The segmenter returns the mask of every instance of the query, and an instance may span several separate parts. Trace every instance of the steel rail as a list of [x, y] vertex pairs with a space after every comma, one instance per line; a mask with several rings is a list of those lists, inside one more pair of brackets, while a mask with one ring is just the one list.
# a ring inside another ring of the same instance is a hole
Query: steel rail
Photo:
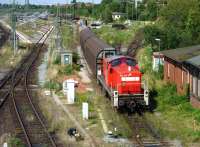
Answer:
[[[17, 114], [17, 117], [23, 132], [25, 136], [28, 147], [32, 147], [29, 137], [26, 131], [22, 120], [19, 113], [16, 102], [14, 96], [14, 89], [15, 87], [14, 86], [15, 84], [11, 86], [11, 94], [12, 100], [16, 114]], [[12, 81], [14, 84], [15, 75], [16, 77], [16, 72], [14, 72], [12, 77]]]
[[[27, 81], [29, 71], [39, 55], [40, 51], [41, 50], [39, 49], [43, 47], [44, 43], [48, 37], [52, 30], [52, 27], [51, 30], [49, 30], [42, 36], [38, 42], [38, 44], [34, 46], [33, 51], [30, 53], [34, 53], [35, 52], [34, 48], [36, 48], [40, 47], [35, 55], [31, 61], [32, 62], [25, 67], [26, 71], [27, 72], [22, 73], [23, 76], [22, 77], [24, 77], [25, 82], [24, 85], [25, 83], [26, 92], [30, 102], [31, 102], [31, 107], [33, 107], [33, 103], [32, 103], [30, 98], [29, 91], [27, 94], [28, 87], [27, 83], [28, 79]], [[25, 125], [22, 120], [22, 116], [21, 118], [17, 105], [17, 103], [14, 97], [14, 88], [15, 88], [17, 84], [18, 83], [13, 80], [16, 78], [16, 73], [20, 70], [16, 70], [13, 74], [12, 79], [12, 83], [13, 83], [11, 87], [11, 93], [14, 106], [16, 114], [17, 114], [17, 117], [22, 129], [25, 136], [28, 147], [32, 147], [32, 146], [29, 135], [28, 134], [26, 130]], [[52, 145], [54, 146], [52, 147], [56, 147], [55, 144], [49, 133], [47, 134], [51, 141], [53, 141]], [[47, 37], [44, 39], [41, 47], [39, 46], [41, 45], [40, 42], [44, 37], [45, 36]], [[42, 123], [43, 128], [45, 127], [44, 123]], [[46, 128], [44, 129], [46, 133], [47, 133], [47, 129]], [[37, 112], [36, 110], [37, 109], [33, 109], [34, 112]], [[37, 117], [40, 115], [37, 113], [38, 115]], [[18, 81], [22, 80], [20, 79], [21, 80], [16, 80]], [[23, 67], [22, 65], [21, 68]], [[19, 77], [21, 78], [21, 76]]]
[[[159, 134], [155, 131], [153, 129], [148, 122], [146, 118], [143, 114], [143, 112], [139, 107], [138, 112], [139, 116], [137, 116], [141, 118], [141, 119], [140, 121], [137, 117], [135, 121], [133, 117], [130, 117], [129, 119], [130, 123], [134, 124], [133, 125], [132, 127], [134, 130], [134, 136], [132, 136], [136, 139], [135, 140], [140, 147], [142, 147], [149, 146], [153, 144], [155, 146], [157, 146], [166, 147], [170, 145], [168, 142], [163, 141]], [[141, 138], [140, 133], [139, 129], [145, 129], [151, 137], [154, 137], [149, 141], [152, 141], [152, 143], [145, 143], [145, 140], [142, 140], [142, 136]]]
[[[39, 121], [46, 133], [48, 137], [51, 142], [51, 144], [54, 146], [52, 147], [56, 147], [56, 145], [53, 139], [49, 133], [44, 123], [40, 117], [39, 114], [36, 109], [32, 101], [32, 97], [29, 91], [28, 86], [28, 80], [29, 72], [31, 68], [31, 66], [27, 66], [29, 67], [27, 68], [25, 74], [25, 78], [24, 83], [25, 81], [25, 87], [26, 93], [28, 97], [29, 103], [31, 104], [32, 110], [33, 110], [35, 115]], [[43, 41], [45, 42], [48, 37], [45, 37], [47, 38]], [[32, 63], [32, 65], [35, 61], [35, 59]], [[38, 52], [37, 57], [39, 54]], [[36, 59], [38, 57], [34, 58]], [[43, 43], [42, 46], [44, 45]]]
[[[31, 52], [30, 50], [27, 56], [23, 57], [23, 58], [20, 63], [21, 64], [17, 65], [17, 67], [10, 71], [6, 77], [1, 81], [0, 85], [0, 89], [2, 89], [10, 79], [12, 82], [12, 79], [11, 79], [14, 72], [15, 74], [19, 73], [21, 68], [23, 68], [24, 64], [26, 64], [28, 60], [30, 60], [31, 55], [36, 51], [34, 49], [39, 47], [40, 43], [40, 42], [45, 36], [48, 32], [49, 30], [45, 32], [32, 48]], [[11, 87], [2, 97], [0, 103], [0, 108], [1, 108], [7, 99], [10, 95], [11, 91]], [[19, 81], [16, 81], [14, 85], [16, 86]]]

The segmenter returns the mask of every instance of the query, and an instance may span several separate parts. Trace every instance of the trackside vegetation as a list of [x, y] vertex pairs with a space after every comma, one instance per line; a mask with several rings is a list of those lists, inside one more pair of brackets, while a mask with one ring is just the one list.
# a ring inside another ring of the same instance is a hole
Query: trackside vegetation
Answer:
[[184, 95], [178, 95], [176, 91], [176, 85], [168, 83], [162, 80], [162, 73], [156, 72], [152, 70], [152, 51], [154, 50], [147, 46], [146, 48], [140, 50], [137, 57], [139, 61], [139, 64], [144, 72], [144, 79], [148, 81], [149, 87], [151, 91], [150, 97], [151, 97], [152, 112], [146, 113], [151, 122], [156, 126], [157, 126], [159, 131], [162, 136], [166, 136], [172, 139], [179, 139], [185, 146], [190, 146], [190, 143], [195, 142], [199, 143], [200, 139], [200, 110], [193, 108], [190, 104], [187, 93]]

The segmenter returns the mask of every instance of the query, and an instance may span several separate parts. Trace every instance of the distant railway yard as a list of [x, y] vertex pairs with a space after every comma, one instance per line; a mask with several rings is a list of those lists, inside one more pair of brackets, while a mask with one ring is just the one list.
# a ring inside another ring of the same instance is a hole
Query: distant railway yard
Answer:
[[[9, 147], [125, 147], [200, 147], [200, 82], [199, 78], [200, 68], [200, 47], [197, 41], [188, 47], [186, 42], [179, 40], [180, 45], [170, 44], [171, 34], [166, 34], [162, 28], [155, 28], [159, 25], [164, 27], [165, 23], [160, 23], [165, 17], [161, 10], [170, 7], [164, 0], [155, 14], [155, 18], [149, 19], [146, 14], [148, 9], [154, 4], [154, 0], [150, 2], [138, 2], [138, 10], [131, 5], [136, 4], [131, 1], [118, 7], [128, 13], [116, 12], [118, 1], [111, 5], [104, 0], [101, 4], [81, 3], [74, 2], [70, 4], [62, 5], [44, 6], [30, 5], [30, 10], [22, 5], [2, 5], [0, 11], [0, 146]], [[101, 16], [101, 20], [98, 15], [104, 5], [106, 14]], [[187, 25], [193, 25], [189, 17]], [[107, 9], [114, 6], [112, 13]], [[187, 15], [193, 18], [192, 13]], [[191, 35], [187, 34], [185, 40]], [[143, 11], [136, 13], [132, 11]], [[169, 27], [168, 33], [171, 31]]]

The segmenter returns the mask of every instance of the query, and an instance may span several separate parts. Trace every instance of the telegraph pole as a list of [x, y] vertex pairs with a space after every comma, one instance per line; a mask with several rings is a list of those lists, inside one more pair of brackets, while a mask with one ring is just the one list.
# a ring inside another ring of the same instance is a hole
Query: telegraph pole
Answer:
[[138, 0], [135, 0], [135, 4], [136, 14], [136, 22], [138, 18], [138, 13], [137, 15], [138, 11], [137, 8], [138, 10]]
[[73, 16], [75, 19], [76, 15], [76, 0], [74, 0], [72, 1], [73, 7]]
[[29, 5], [29, 0], [25, 0], [25, 6], [28, 11]]
[[59, 53], [61, 50], [61, 45], [62, 47], [61, 42], [61, 36], [60, 32], [61, 34], [60, 29], [61, 24], [60, 13], [60, 6], [61, 5], [57, 4], [57, 9], [56, 20], [55, 24], [56, 22], [55, 27], [56, 25], [56, 40], [55, 38], [56, 43], [55, 41], [56, 47]]
[[92, 15], [94, 18], [94, 0], [92, 0]]
[[11, 14], [11, 20], [12, 34], [11, 36], [12, 48], [14, 52], [14, 55], [16, 55], [17, 51], [17, 43], [16, 28], [16, 21], [17, 17], [16, 19], [15, 8], [15, 0], [13, 0]]
[[126, 0], [126, 4], [127, 14], [127, 21], [129, 18], [129, 8], [128, 1]]

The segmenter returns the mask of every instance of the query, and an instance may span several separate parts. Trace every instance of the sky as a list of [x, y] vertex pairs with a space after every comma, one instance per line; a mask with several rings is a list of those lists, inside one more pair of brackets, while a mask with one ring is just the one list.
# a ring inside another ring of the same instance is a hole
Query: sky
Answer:
[[[58, 4], [56, 3], [64, 4], [68, 2], [68, 3], [72, 0], [30, 0], [28, 1], [32, 4], [41, 4], [45, 5], [50, 4]], [[100, 0], [77, 0], [77, 2], [90, 2], [94, 1], [95, 3], [99, 3], [102, 1]], [[9, 3], [9, 4], [14, 0], [0, 0], [1, 5], [2, 4], [5, 3]], [[15, 0], [16, 2], [17, 4], [17, 2], [23, 4], [25, 3], [25, 0]]]

